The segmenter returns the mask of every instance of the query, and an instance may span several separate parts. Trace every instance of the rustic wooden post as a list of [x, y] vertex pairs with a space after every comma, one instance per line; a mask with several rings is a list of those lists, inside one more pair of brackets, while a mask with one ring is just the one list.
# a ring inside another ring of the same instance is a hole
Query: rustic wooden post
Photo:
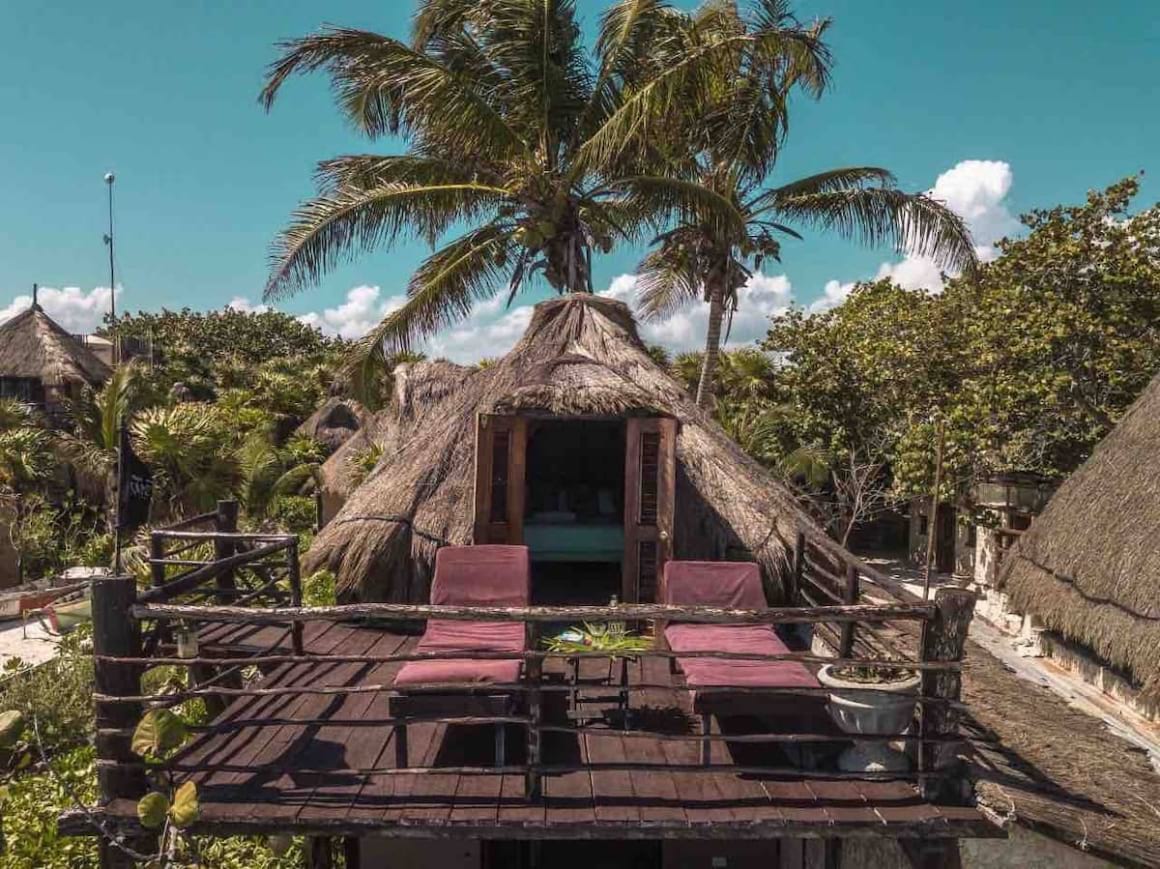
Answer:
[[[93, 624], [94, 679], [96, 693], [117, 697], [140, 695], [140, 665], [109, 662], [107, 658], [140, 658], [142, 654], [140, 624], [129, 614], [136, 599], [135, 581], [131, 576], [95, 577], [91, 585], [91, 604]], [[147, 783], [140, 759], [131, 751], [131, 734], [143, 715], [143, 707], [137, 703], [98, 701], [95, 706], [97, 775], [100, 804], [105, 805], [115, 800], [131, 800], [135, 802], [147, 792]], [[101, 869], [134, 865], [128, 856], [110, 843], [101, 841]], [[128, 840], [127, 845], [147, 852], [153, 850], [148, 843], [142, 849], [140, 841]]]
[[165, 547], [164, 538], [152, 531], [150, 535], [149, 549], [150, 553], [150, 563], [151, 583], [153, 587], [159, 587], [164, 584], [166, 571], [165, 565], [161, 563], [165, 555]]
[[[287, 556], [289, 581], [292, 606], [300, 608], [303, 604], [303, 595], [299, 561], [298, 540], [295, 536], [290, 543]], [[304, 655], [303, 626], [301, 621], [294, 620], [291, 627], [293, 654], [300, 656]]]
[[[237, 532], [239, 506], [236, 500], [224, 500], [217, 503], [215, 522], [215, 531], [221, 534], [232, 534]], [[218, 574], [216, 583], [219, 590], [218, 601], [219, 605], [229, 605], [233, 603], [234, 595], [230, 593], [236, 590], [235, 572], [231, 569]], [[227, 558], [236, 553], [236, 541], [217, 537], [214, 539], [215, 561]]]
[[345, 862], [345, 869], [360, 869], [361, 863], [361, 840], [356, 836], [346, 836], [343, 840], [343, 850]]
[[787, 605], [794, 606], [800, 604], [800, 589], [805, 567], [806, 537], [804, 531], [799, 530], [796, 537], [793, 567], [790, 577], [790, 583], [787, 592]]
[[[860, 596], [860, 581], [858, 568], [852, 563], [848, 563], [846, 571], [843, 598], [845, 605], [856, 605]], [[839, 657], [851, 657], [853, 650], [856, 626], [855, 622], [847, 622], [842, 625], [839, 653]]]
[[[954, 742], [927, 742], [929, 738], [953, 736], [958, 731], [959, 711], [952, 705], [961, 698], [961, 673], [957, 670], [923, 670], [920, 697], [951, 701], [920, 705], [918, 767], [924, 797], [928, 799], [954, 799], [956, 795], [944, 778], [922, 775], [936, 772], [950, 765], [958, 747]], [[921, 638], [921, 662], [958, 662], [962, 660], [970, 622], [974, 614], [975, 594], [963, 589], [939, 588], [934, 597], [935, 611], [933, 618], [923, 622]]]
[[307, 856], [309, 869], [332, 869], [333, 865], [332, 852], [332, 841], [330, 837], [313, 836], [308, 838], [309, 852]]
[[533, 800], [538, 799], [541, 791], [540, 772], [532, 767], [539, 766], [541, 755], [541, 739], [540, 724], [542, 711], [540, 685], [542, 674], [542, 658], [531, 658], [526, 663], [526, 677], [529, 688], [527, 695], [527, 712], [529, 720], [526, 731], [527, 739], [526, 762], [528, 769], [526, 777], [525, 793], [528, 799]]

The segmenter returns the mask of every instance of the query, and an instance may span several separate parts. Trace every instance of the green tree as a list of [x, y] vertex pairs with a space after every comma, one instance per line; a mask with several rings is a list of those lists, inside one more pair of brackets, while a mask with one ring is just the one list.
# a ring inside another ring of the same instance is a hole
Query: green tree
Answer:
[[664, 3], [621, 0], [601, 18], [594, 61], [585, 50], [573, 0], [426, 0], [418, 7], [411, 44], [370, 32], [333, 28], [284, 44], [285, 54], [271, 66], [260, 100], [269, 108], [290, 75], [323, 70], [329, 74], [342, 111], [355, 127], [372, 139], [394, 132], [406, 137], [406, 154], [344, 156], [319, 164], [320, 195], [302, 205], [275, 243], [266, 298], [279, 298], [314, 282], [339, 261], [361, 251], [390, 245], [404, 233], [439, 245], [450, 230], [467, 227], [463, 234], [441, 245], [411, 276], [407, 302], [367, 335], [362, 350], [378, 359], [466, 315], [477, 301], [507, 290], [512, 298], [538, 274], [557, 292], [592, 291], [592, 250], [607, 252], [618, 241], [635, 238], [649, 222], [695, 207], [727, 225], [737, 220], [729, 201], [692, 181], [674, 177], [656, 153], [665, 116], [706, 85], [707, 71], [744, 43], [755, 53], [775, 53], [786, 39], [776, 20], [742, 33], [718, 33], [685, 53], [657, 53], [653, 34], [665, 34], [677, 19]]
[[770, 380], [770, 400], [787, 409], [785, 443], [812, 444], [839, 459], [857, 455], [860, 467], [881, 462], [898, 498], [930, 494], [938, 419], [945, 429], [943, 498], [962, 496], [974, 480], [1001, 472], [1024, 471], [1061, 479], [1086, 459], [1160, 367], [1160, 206], [1129, 213], [1139, 183], [1131, 178], [1090, 194], [1084, 204], [1033, 211], [1022, 218], [1027, 235], [999, 242], [1000, 255], [971, 276], [951, 280], [942, 294], [905, 290], [884, 280], [857, 286], [842, 306], [813, 316], [796, 309], [774, 320], [763, 346], [782, 360]]
[[748, 17], [733, 3], [708, 3], [687, 17], [677, 37], [662, 41], [660, 51], [679, 57], [707, 43], [769, 29], [782, 34], [780, 49], [771, 53], [761, 41], [741, 41], [712, 68], [703, 99], [687, 101], [670, 122], [675, 142], [688, 143], [690, 154], [676, 154], [674, 169], [681, 177], [709, 191], [732, 205], [733, 214], [692, 204], [678, 224], [657, 238], [657, 247], [642, 260], [638, 281], [640, 305], [645, 317], [666, 316], [679, 307], [699, 299], [709, 303], [708, 331], [696, 393], [697, 403], [705, 407], [712, 399], [725, 317], [737, 308], [740, 287], [769, 260], [780, 260], [780, 236], [801, 237], [793, 226], [829, 231], [873, 245], [889, 244], [898, 249], [929, 256], [955, 271], [975, 266], [975, 256], [969, 233], [960, 218], [926, 194], [908, 194], [896, 189], [894, 176], [883, 168], [858, 166], [833, 169], [775, 186], [767, 186], [788, 129], [787, 103], [793, 91], [800, 88], [813, 97], [821, 96], [829, 76], [829, 52], [822, 40], [828, 21], [802, 28], [783, 2], [756, 3]]

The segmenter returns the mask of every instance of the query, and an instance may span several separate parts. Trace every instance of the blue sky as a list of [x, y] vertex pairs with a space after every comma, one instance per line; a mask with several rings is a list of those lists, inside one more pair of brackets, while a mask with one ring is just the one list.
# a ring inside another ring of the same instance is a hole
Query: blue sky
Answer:
[[[278, 38], [305, 34], [327, 21], [405, 35], [413, 3], [362, 0], [157, 3], [123, 0], [101, 4], [62, 0], [49, 4], [10, 4], [5, 12], [0, 61], [0, 164], [7, 169], [0, 199], [0, 317], [34, 282], [68, 292], [45, 296], [72, 327], [83, 328], [107, 301], [106, 285], [104, 171], [117, 172], [119, 306], [217, 308], [240, 298], [257, 305], [266, 273], [267, 244], [297, 202], [310, 193], [313, 164], [324, 157], [398, 144], [367, 144], [342, 124], [321, 78], [294, 80], [270, 115], [259, 109], [255, 97]], [[1160, 120], [1153, 91], [1160, 76], [1160, 19], [1151, 0], [1113, 0], [1098, 7], [1069, 1], [948, 3], [810, 0], [797, 6], [801, 16], [830, 15], [836, 68], [834, 88], [818, 103], [798, 101], [777, 178], [786, 179], [838, 165], [877, 164], [894, 170], [907, 190], [934, 189], [967, 215], [984, 245], [1024, 209], [1080, 199], [1086, 190], [1147, 169], [1139, 206], [1160, 199]], [[765, 317], [786, 303], [817, 304], [828, 287], [833, 302], [849, 282], [874, 276], [896, 255], [814, 235], [785, 245], [783, 264], [751, 290], [754, 319], [738, 325], [741, 340], [760, 334]], [[349, 335], [390, 306], [426, 249], [413, 242], [347, 265], [281, 307]], [[457, 336], [444, 336], [434, 348], [471, 355], [507, 340], [527, 315], [486, 305]], [[597, 285], [606, 288], [633, 269], [641, 251], [621, 249], [596, 261]], [[693, 341], [699, 320], [695, 311], [652, 335], [679, 346]], [[930, 283], [929, 266], [909, 262], [897, 273], [902, 281]], [[578, 0], [589, 25], [606, 4], [600, 0]], [[621, 278], [613, 292], [629, 297], [632, 280]]]

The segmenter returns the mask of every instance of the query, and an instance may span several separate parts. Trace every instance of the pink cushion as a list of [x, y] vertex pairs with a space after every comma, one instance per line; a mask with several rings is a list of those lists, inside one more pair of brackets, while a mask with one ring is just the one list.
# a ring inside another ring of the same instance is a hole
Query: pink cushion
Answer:
[[430, 602], [436, 605], [504, 606], [527, 606], [529, 599], [530, 573], [527, 547], [506, 545], [446, 546], [437, 550], [434, 578], [432, 584]]
[[[715, 658], [678, 658], [678, 662], [686, 677], [686, 684], [692, 688], [723, 686], [786, 687], [817, 687], [819, 683], [808, 669], [800, 663], [788, 661], [735, 660]], [[672, 624], [665, 629], [665, 638], [673, 652], [710, 651], [762, 654], [786, 654], [789, 650], [769, 625]]]
[[463, 659], [449, 659], [434, 661], [415, 661], [405, 663], [394, 679], [395, 686], [449, 683], [494, 683], [513, 684], [519, 681], [520, 660], [501, 660], [483, 661]]
[[430, 619], [425, 632], [416, 647], [418, 652], [448, 652], [470, 650], [503, 651], [522, 651], [525, 646], [525, 628], [522, 622], [483, 622]]
[[762, 609], [767, 607], [758, 564], [746, 562], [722, 562], [668, 561], [664, 570], [664, 603], [671, 604], [743, 609]]
[[[416, 646], [416, 652], [497, 651], [522, 651], [525, 647], [525, 627], [520, 622], [475, 622], [432, 619], [428, 621], [426, 632]], [[490, 660], [448, 659], [406, 662], [393, 680], [396, 685], [447, 683], [516, 683], [519, 679], [521, 661], [517, 659], [505, 660]]]

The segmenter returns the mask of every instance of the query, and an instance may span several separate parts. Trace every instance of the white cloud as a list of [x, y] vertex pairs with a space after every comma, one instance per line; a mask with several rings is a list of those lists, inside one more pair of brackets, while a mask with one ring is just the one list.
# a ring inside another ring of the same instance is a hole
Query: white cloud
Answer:
[[[99, 327], [110, 306], [110, 290], [106, 287], [98, 287], [86, 292], [77, 287], [67, 287], [60, 289], [41, 287], [38, 291], [38, 302], [45, 312], [69, 332], [76, 334], [85, 334], [93, 332]], [[32, 302], [31, 294], [15, 296], [7, 307], [0, 310], [0, 323], [5, 321], [28, 308]], [[122, 290], [118, 288], [116, 294], [119, 299]]]
[[849, 295], [855, 285], [855, 281], [843, 283], [835, 279], [830, 279], [823, 288], [823, 296], [809, 306], [810, 312], [818, 312], [831, 309], [843, 303]]
[[[763, 337], [767, 332], [770, 318], [785, 312], [790, 304], [792, 287], [787, 276], [756, 274], [738, 292], [738, 308], [733, 317], [727, 346], [732, 348], [749, 344]], [[645, 342], [661, 344], [674, 351], [700, 350], [704, 345], [708, 324], [709, 305], [698, 300], [663, 320], [639, 323], [640, 331]], [[609, 289], [600, 294], [621, 300], [633, 307], [635, 299], [635, 275], [621, 275], [613, 280]]]
[[493, 298], [476, 304], [468, 318], [455, 326], [441, 332], [427, 341], [423, 349], [428, 356], [436, 358], [447, 358], [460, 363], [472, 363], [484, 358], [502, 356], [512, 348], [530, 324], [533, 312], [533, 304], [514, 305], [509, 310], [506, 306], [507, 294], [499, 294]]
[[[964, 219], [976, 244], [975, 252], [983, 262], [994, 259], [998, 252], [993, 243], [1019, 230], [1020, 223], [1009, 210], [1005, 202], [1013, 183], [1013, 175], [1010, 165], [1004, 161], [982, 160], [963, 160], [937, 177], [934, 187], [928, 193]], [[929, 258], [910, 255], [897, 262], [884, 262], [879, 267], [874, 279], [888, 277], [907, 289], [927, 289], [933, 292], [941, 292], [943, 285], [940, 268]], [[832, 280], [827, 283], [824, 297], [813, 304], [812, 309], [823, 310], [841, 303], [853, 285]]]
[[338, 336], [350, 340], [362, 337], [381, 321], [385, 316], [402, 305], [405, 299], [402, 295], [392, 296], [380, 301], [381, 290], [378, 286], [360, 285], [348, 291], [345, 302], [333, 308], [327, 308], [320, 312], [311, 312], [297, 318], [302, 322], [319, 329], [325, 334]]
[[227, 306], [230, 309], [244, 313], [262, 314], [273, 309], [265, 303], [254, 304], [247, 298], [238, 296], [232, 299]]

